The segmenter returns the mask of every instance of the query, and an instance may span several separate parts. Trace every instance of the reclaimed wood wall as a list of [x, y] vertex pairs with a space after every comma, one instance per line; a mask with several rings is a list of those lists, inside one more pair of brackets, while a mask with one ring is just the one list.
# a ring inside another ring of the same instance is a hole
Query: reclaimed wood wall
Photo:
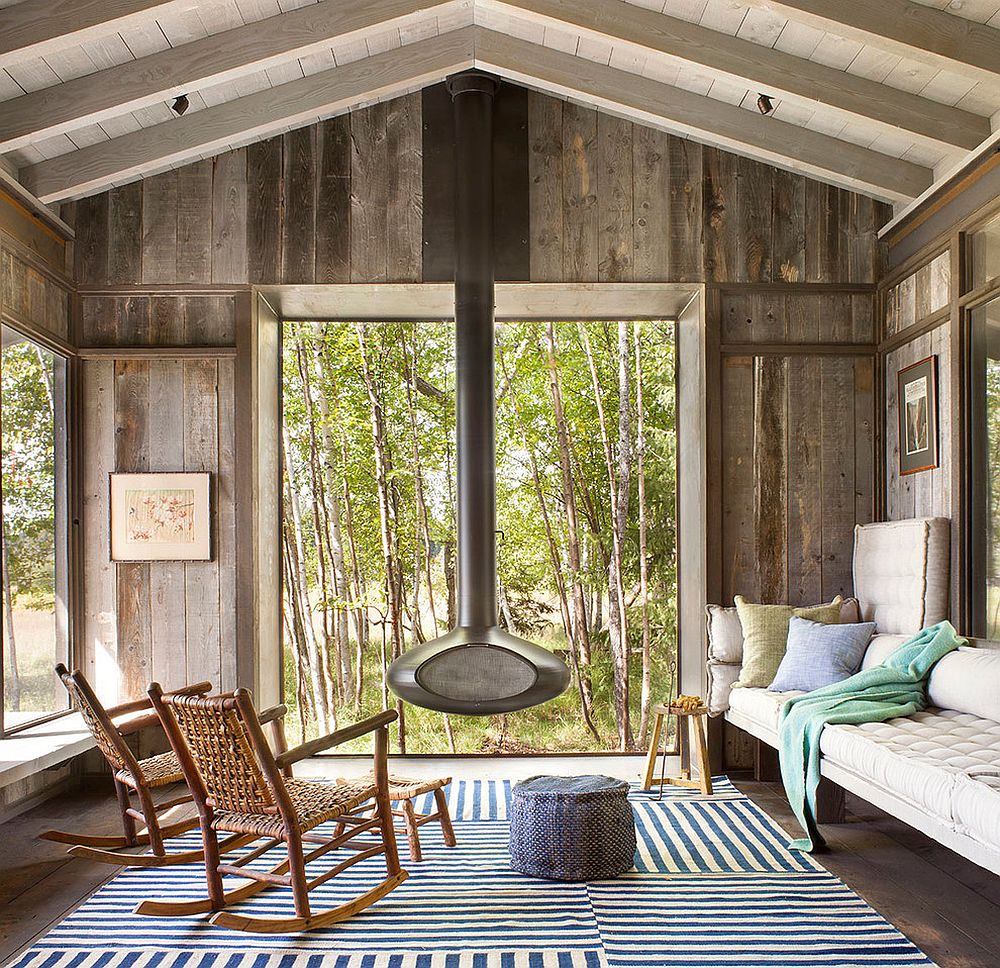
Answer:
[[[737, 593], [807, 601], [849, 590], [851, 528], [872, 513], [872, 292], [882, 262], [875, 231], [889, 216], [886, 206], [856, 194], [530, 91], [527, 126], [516, 127], [528, 172], [528, 277], [536, 282], [692, 281], [720, 287], [719, 312], [709, 320], [724, 359], [718, 405], [726, 435], [718, 457], [724, 515], [721, 598]], [[77, 230], [76, 271], [80, 294], [79, 341], [87, 347], [230, 344], [240, 321], [231, 314], [233, 294], [253, 283], [418, 282], [424, 278], [423, 244], [425, 180], [420, 93], [376, 105], [64, 206], [64, 216]], [[109, 469], [204, 467], [220, 475], [219, 524], [233, 512], [224, 481], [231, 453], [233, 402], [231, 363], [225, 359], [136, 361], [123, 354], [87, 362], [87, 512], [86, 649], [113, 650], [123, 661], [122, 694], [136, 692], [149, 672], [168, 680], [204, 675], [230, 685], [234, 599], [229, 593], [235, 550], [220, 533], [217, 559], [210, 566], [110, 565], [106, 552], [106, 495], [99, 482]]]

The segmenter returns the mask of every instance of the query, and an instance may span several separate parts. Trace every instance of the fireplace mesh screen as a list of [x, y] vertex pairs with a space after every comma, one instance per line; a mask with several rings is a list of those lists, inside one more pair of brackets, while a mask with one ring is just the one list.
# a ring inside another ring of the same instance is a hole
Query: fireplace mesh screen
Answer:
[[417, 682], [424, 690], [449, 700], [491, 702], [515, 697], [532, 688], [537, 680], [537, 672], [533, 665], [512, 651], [498, 646], [476, 645], [463, 645], [442, 652], [423, 663], [416, 674]]

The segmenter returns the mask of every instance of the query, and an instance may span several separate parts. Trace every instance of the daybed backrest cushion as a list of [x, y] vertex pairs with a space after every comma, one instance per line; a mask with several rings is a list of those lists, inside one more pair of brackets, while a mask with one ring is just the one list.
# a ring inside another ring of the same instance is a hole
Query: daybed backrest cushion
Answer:
[[856, 526], [853, 567], [855, 594], [860, 603], [862, 621], [874, 621], [880, 633], [911, 635], [946, 618], [948, 607], [950, 552], [950, 522], [944, 518], [923, 518]]
[[997, 643], [982, 642], [980, 647], [963, 647], [944, 656], [934, 667], [928, 680], [928, 699], [932, 705], [967, 713], [985, 719], [1000, 722], [1000, 650]]

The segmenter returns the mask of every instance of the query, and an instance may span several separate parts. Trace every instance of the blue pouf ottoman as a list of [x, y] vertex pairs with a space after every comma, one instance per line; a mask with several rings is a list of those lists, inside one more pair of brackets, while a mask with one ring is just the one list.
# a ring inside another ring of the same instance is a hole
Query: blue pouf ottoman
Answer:
[[537, 776], [518, 783], [513, 790], [510, 824], [509, 848], [511, 868], [525, 874], [551, 880], [584, 881], [614, 878], [633, 868], [636, 845], [635, 818], [628, 798], [628, 782], [598, 775], [577, 777]]

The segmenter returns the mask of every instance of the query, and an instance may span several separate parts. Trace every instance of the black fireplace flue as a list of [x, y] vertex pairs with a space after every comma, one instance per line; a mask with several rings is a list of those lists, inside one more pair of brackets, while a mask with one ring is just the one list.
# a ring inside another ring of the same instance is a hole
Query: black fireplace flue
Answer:
[[407, 651], [392, 663], [388, 675], [390, 687], [403, 701], [445, 712], [479, 715], [507, 712], [543, 703], [563, 693], [569, 682], [569, 668], [551, 652], [497, 627], [495, 453], [493, 168], [493, 102], [500, 80], [489, 74], [471, 69], [447, 79], [454, 110], [456, 171], [455, 226], [455, 276], [458, 550], [457, 627], [443, 636]]

